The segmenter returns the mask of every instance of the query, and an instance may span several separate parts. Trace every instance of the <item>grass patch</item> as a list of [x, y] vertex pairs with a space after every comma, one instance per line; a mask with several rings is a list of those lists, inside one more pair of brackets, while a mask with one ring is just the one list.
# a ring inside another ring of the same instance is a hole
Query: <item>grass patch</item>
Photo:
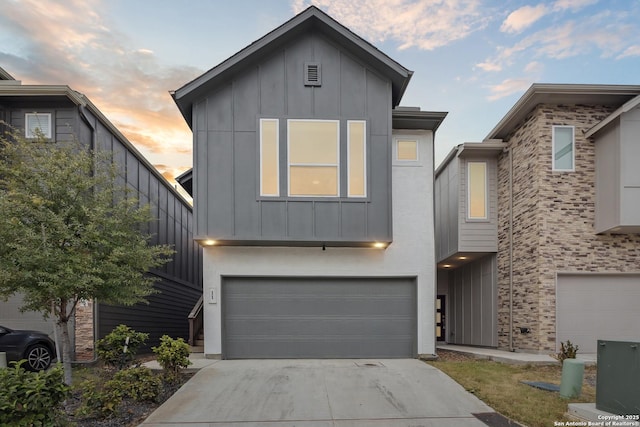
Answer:
[[468, 391], [474, 394], [484, 402], [503, 415], [529, 427], [546, 427], [553, 426], [555, 421], [567, 421], [564, 415], [567, 410], [568, 403], [579, 402], [595, 402], [595, 392], [594, 381], [596, 367], [585, 367], [585, 378], [580, 398], [574, 399], [565, 399], [559, 396], [559, 393], [540, 390], [521, 383], [521, 381], [537, 381], [560, 384], [562, 369], [560, 365], [549, 366], [533, 365], [513, 365], [485, 360], [477, 360], [471, 359], [458, 361], [446, 360], [429, 362], [428, 363], [444, 372], [460, 384]]

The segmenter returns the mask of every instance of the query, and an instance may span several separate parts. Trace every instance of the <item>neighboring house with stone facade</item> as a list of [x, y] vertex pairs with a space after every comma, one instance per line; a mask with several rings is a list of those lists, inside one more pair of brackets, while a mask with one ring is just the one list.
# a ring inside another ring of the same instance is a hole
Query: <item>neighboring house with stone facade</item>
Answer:
[[450, 343], [545, 353], [555, 352], [562, 341], [570, 340], [580, 346], [580, 352], [595, 353], [598, 339], [640, 340], [640, 166], [640, 86], [534, 84], [522, 97], [481, 143], [464, 143], [453, 149], [436, 171], [436, 255], [438, 266], [438, 305], [444, 310], [439, 339]]
[[[118, 170], [120, 183], [135, 191], [141, 203], [150, 205], [152, 214], [157, 220], [149, 224], [153, 244], [171, 244], [176, 251], [171, 262], [161, 268], [149, 272], [159, 279], [155, 287], [160, 292], [149, 297], [149, 304], [140, 304], [130, 307], [111, 306], [95, 301], [86, 301], [78, 307], [74, 321], [75, 333], [72, 337], [75, 343], [75, 359], [87, 359], [93, 356], [94, 341], [110, 332], [118, 324], [123, 323], [139, 331], [150, 333], [149, 345], [157, 345], [162, 334], [188, 338], [189, 325], [187, 317], [201, 295], [201, 250], [192, 238], [192, 207], [176, 190], [134, 147], [96, 107], [92, 102], [83, 95], [64, 85], [23, 85], [0, 67], [0, 132], [5, 132], [9, 126], [30, 137], [36, 127], [52, 142], [68, 141], [75, 138], [90, 148], [111, 153]], [[54, 335], [51, 320], [44, 320], [41, 314], [33, 312], [20, 313], [21, 295], [15, 295], [6, 302], [0, 302], [0, 324], [15, 329], [35, 329]]]

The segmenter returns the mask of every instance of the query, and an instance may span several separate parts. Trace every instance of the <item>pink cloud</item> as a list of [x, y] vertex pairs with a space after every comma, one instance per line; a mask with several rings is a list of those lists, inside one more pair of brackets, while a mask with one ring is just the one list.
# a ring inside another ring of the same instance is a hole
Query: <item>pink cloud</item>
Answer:
[[547, 8], [544, 4], [540, 4], [534, 7], [528, 6], [522, 7], [510, 13], [503, 23], [500, 29], [502, 32], [513, 33], [518, 33], [529, 27], [549, 12]]

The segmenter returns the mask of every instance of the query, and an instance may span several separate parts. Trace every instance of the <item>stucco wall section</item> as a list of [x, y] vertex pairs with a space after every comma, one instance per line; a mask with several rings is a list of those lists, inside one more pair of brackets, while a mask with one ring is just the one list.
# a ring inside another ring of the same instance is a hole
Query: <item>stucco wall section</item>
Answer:
[[[513, 156], [513, 231], [514, 235], [513, 270], [513, 305], [514, 349], [544, 352], [556, 352], [555, 318], [556, 276], [558, 272], [622, 272], [637, 271], [640, 254], [640, 235], [597, 235], [594, 228], [595, 214], [595, 148], [593, 142], [583, 137], [583, 133], [613, 112], [611, 107], [571, 105], [538, 105], [507, 141]], [[509, 159], [507, 154], [502, 154], [499, 159], [498, 303], [499, 348], [509, 348]], [[575, 125], [576, 148], [574, 172], [552, 172], [552, 125]], [[522, 335], [518, 327], [529, 327], [532, 333]]]
[[76, 307], [75, 320], [76, 329], [75, 330], [75, 360], [90, 360], [93, 358], [94, 346], [94, 342], [93, 301], [80, 301]]

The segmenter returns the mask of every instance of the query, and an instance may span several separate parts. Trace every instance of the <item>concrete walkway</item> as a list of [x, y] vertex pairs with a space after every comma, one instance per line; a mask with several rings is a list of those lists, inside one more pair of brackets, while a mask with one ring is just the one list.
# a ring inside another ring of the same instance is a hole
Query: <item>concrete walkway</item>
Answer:
[[374, 360], [212, 360], [143, 423], [143, 427], [175, 427], [180, 426], [203, 427], [225, 426], [252, 427], [362, 427], [366, 426], [405, 427], [485, 427], [483, 423], [471, 414], [493, 413], [493, 410], [437, 369], [421, 361], [413, 359], [385, 359]]
[[[550, 355], [518, 352], [512, 352], [496, 349], [475, 347], [449, 344], [438, 344], [437, 349], [452, 351], [468, 354], [480, 358], [484, 358], [504, 363], [517, 364], [560, 364], [557, 360]], [[592, 365], [596, 364], [597, 354], [583, 354], [577, 353], [577, 359], [585, 361], [585, 365]]]

